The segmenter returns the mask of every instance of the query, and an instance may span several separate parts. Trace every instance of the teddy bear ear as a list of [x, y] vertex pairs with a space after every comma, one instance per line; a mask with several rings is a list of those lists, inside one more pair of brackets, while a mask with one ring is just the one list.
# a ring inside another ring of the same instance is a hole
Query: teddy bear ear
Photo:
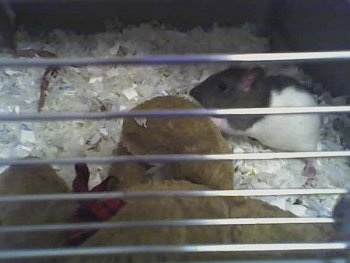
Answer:
[[242, 91], [246, 93], [251, 91], [256, 81], [264, 77], [265, 75], [265, 71], [260, 67], [254, 67], [254, 68], [247, 70], [247, 71], [243, 76], [241, 81], [240, 88]]

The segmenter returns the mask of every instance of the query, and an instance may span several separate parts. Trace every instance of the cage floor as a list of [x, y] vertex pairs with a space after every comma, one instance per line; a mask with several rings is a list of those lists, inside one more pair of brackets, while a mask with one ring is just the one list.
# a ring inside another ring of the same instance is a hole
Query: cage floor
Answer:
[[[120, 31], [114, 24], [108, 25], [105, 32], [88, 36], [56, 30], [46, 36], [32, 37], [22, 31], [18, 33], [19, 48], [32, 48], [50, 51], [60, 57], [109, 56], [142, 55], [176, 53], [232, 52], [237, 53], [262, 52], [270, 50], [268, 39], [255, 36], [253, 25], [245, 25], [239, 28], [226, 28], [214, 26], [210, 31], [204, 31], [199, 27], [187, 32], [180, 32], [155, 22], [136, 26], [129, 26]], [[102, 109], [129, 109], [141, 102], [157, 95], [176, 94], [186, 93], [191, 87], [211, 74], [226, 67], [228, 65], [199, 65], [144, 66], [140, 67], [113, 66], [103, 67], [61, 68], [55, 76], [50, 77], [46, 100], [43, 108], [43, 112], [72, 111], [98, 111]], [[36, 156], [40, 157], [95, 156], [109, 156], [119, 139], [122, 123], [120, 119], [109, 121], [84, 121], [21, 123], [2, 123], [0, 129], [0, 158]], [[263, 160], [261, 161], [233, 161], [236, 171], [234, 186], [238, 189], [289, 188], [302, 188], [307, 180], [301, 175], [304, 164], [301, 160]], [[0, 69], [0, 111], [5, 112], [37, 112], [40, 80], [45, 69], [36, 68], [20, 69]], [[302, 198], [292, 197], [262, 197], [261, 199], [301, 216], [329, 216], [336, 201], [336, 196], [310, 196]], [[347, 158], [323, 158], [316, 161], [317, 177], [313, 185], [308, 187], [326, 188], [350, 186], [350, 168]], [[334, 115], [324, 115], [318, 150], [343, 150], [341, 128], [350, 123], [346, 117]], [[313, 88], [315, 95], [321, 105], [338, 105], [344, 103], [344, 97], [332, 98], [329, 93], [315, 86], [310, 78], [294, 65], [271, 64], [265, 66], [269, 74], [281, 73], [294, 77]], [[271, 151], [257, 143], [246, 139], [229, 137], [228, 141], [234, 146], [234, 152]], [[100, 182], [106, 175], [108, 166], [90, 165], [92, 175], [91, 186]], [[75, 174], [72, 166], [57, 166], [57, 171], [70, 185]]]

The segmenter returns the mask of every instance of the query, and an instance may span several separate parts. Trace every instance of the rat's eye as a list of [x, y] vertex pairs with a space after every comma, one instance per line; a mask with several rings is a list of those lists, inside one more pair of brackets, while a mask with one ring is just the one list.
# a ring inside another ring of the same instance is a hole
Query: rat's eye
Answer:
[[228, 87], [225, 83], [221, 82], [219, 84], [218, 82], [217, 88], [218, 90], [224, 93], [228, 91]]

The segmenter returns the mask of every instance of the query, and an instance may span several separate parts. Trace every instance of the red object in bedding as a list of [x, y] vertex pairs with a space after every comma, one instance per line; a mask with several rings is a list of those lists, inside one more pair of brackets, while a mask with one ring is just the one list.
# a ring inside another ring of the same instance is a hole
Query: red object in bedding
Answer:
[[[101, 201], [97, 200], [87, 200], [81, 201], [81, 204], [72, 216], [71, 221], [75, 223], [82, 222], [88, 222], [105, 221], [109, 219], [117, 213], [125, 204], [124, 200], [118, 199], [110, 199]], [[88, 192], [102, 192], [106, 190], [109, 178], [109, 177], [104, 180], [98, 185], [89, 191], [88, 186], [88, 182], [90, 174], [88, 168], [86, 164], [75, 164], [76, 177], [73, 182], [73, 192], [79, 193]], [[78, 245], [85, 241], [89, 237], [97, 231], [97, 229], [90, 229], [86, 230], [80, 229], [75, 230], [71, 230], [67, 231], [68, 244], [73, 245]]]

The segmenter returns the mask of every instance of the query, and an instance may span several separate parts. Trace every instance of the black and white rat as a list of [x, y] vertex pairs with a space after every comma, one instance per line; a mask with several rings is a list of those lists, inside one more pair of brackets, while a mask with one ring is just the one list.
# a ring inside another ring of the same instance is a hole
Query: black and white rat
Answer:
[[[206, 108], [222, 108], [226, 109], [231, 108], [256, 108], [279, 107], [300, 107], [317, 106], [317, 103], [311, 94], [296, 80], [290, 77], [281, 75], [271, 76], [266, 76], [265, 71], [260, 67], [256, 67], [249, 69], [238, 67], [231, 67], [212, 75], [200, 83], [190, 90], [189, 94]], [[316, 151], [320, 129], [320, 116], [316, 114], [289, 114], [287, 115], [239, 115], [222, 118], [212, 118], [213, 122], [225, 133], [231, 135], [243, 135], [256, 139], [261, 143], [269, 147], [286, 151]], [[315, 172], [313, 167], [309, 161], [305, 169], [311, 169], [311, 173]]]
[[349, 240], [350, 236], [350, 197], [349, 195], [345, 195], [340, 198], [333, 211], [333, 217], [335, 220], [334, 228], [335, 228], [338, 238], [342, 240]]

